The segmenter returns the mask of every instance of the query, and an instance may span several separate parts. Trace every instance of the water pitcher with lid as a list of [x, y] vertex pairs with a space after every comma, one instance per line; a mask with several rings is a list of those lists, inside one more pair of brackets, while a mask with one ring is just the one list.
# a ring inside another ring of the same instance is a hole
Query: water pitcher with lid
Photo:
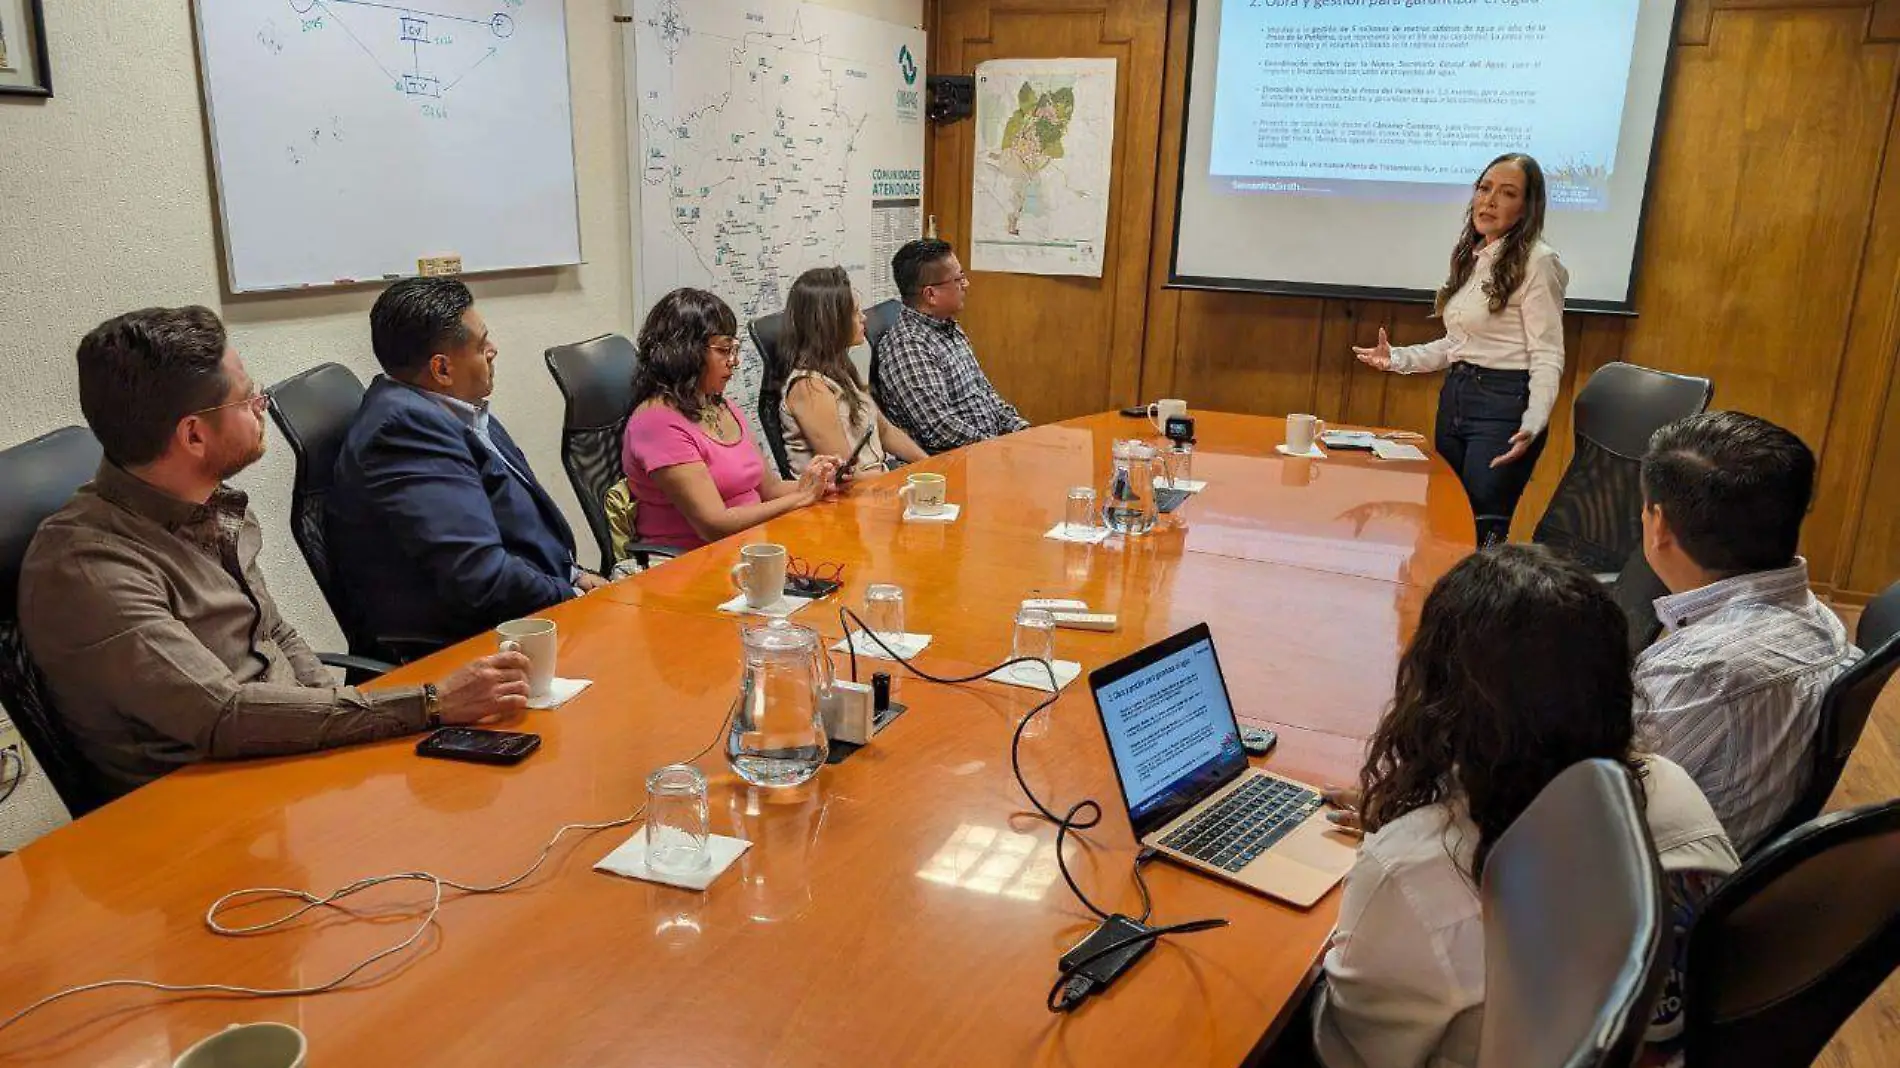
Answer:
[[781, 618], [742, 627], [744, 672], [738, 701], [731, 718], [726, 748], [727, 758], [740, 778], [755, 785], [769, 787], [798, 785], [811, 779], [824, 764], [829, 751], [821, 707], [832, 686], [831, 668], [817, 631]]

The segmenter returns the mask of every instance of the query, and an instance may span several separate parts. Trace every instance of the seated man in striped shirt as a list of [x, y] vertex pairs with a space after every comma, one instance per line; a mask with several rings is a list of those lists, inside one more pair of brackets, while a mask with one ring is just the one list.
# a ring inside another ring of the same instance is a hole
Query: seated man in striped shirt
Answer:
[[1806, 561], [1796, 554], [1800, 527], [1811, 500], [1816, 464], [1811, 450], [1794, 434], [1761, 418], [1734, 412], [1712, 412], [1681, 420], [1656, 432], [1642, 465], [1644, 556], [1671, 593], [1655, 602], [1664, 635], [1639, 657], [1635, 669], [1637, 723], [1643, 739], [1691, 774], [1707, 797], [1738, 851], [1745, 855], [1772, 831], [1808, 784], [1821, 700], [1829, 684], [1860, 657], [1839, 619], [1809, 591]]
[[969, 282], [950, 244], [927, 238], [905, 244], [893, 258], [894, 279], [904, 303], [900, 318], [880, 341], [874, 357], [873, 392], [881, 411], [925, 450], [934, 454], [1028, 428], [1030, 424], [998, 393], [977, 362], [970, 342], [955, 318], [965, 305]]

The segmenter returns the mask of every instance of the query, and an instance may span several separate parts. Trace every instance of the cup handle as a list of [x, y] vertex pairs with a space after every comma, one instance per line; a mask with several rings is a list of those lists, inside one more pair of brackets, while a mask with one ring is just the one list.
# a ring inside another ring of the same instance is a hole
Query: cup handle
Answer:
[[1315, 442], [1318, 443], [1328, 431], [1328, 424], [1323, 420], [1316, 419], [1314, 428]]
[[749, 562], [741, 561], [732, 567], [729, 575], [731, 583], [734, 589], [740, 592], [745, 592], [745, 587], [742, 575], [749, 572], [751, 566]]
[[903, 502], [907, 508], [912, 507], [915, 487], [914, 484], [908, 483], [898, 489], [898, 496]]
[[512, 639], [504, 639], [499, 644], [498, 651], [502, 653], [516, 653], [521, 652], [521, 643]]
[[1151, 403], [1146, 410], [1148, 419], [1154, 427], [1157, 432], [1163, 432], [1164, 429], [1160, 419], [1160, 409], [1158, 403]]

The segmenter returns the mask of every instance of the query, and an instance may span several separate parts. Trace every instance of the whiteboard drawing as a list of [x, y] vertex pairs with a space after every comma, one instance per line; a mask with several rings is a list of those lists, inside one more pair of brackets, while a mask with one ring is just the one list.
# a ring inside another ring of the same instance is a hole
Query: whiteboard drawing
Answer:
[[202, 0], [196, 5], [230, 287], [237, 292], [381, 280], [414, 274], [424, 257], [456, 254], [469, 272], [574, 264], [580, 257], [564, 3], [559, 0]]

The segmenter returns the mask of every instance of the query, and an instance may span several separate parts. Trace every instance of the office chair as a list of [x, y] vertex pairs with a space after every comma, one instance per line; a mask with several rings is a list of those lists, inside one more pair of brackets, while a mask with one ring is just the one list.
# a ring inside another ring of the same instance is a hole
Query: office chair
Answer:
[[1687, 1068], [1792, 1068], [1811, 1065], [1847, 1017], [1900, 965], [1900, 799], [1823, 816], [1779, 838], [1755, 854], [1708, 899], [1690, 931], [1684, 989]]
[[[623, 436], [626, 420], [632, 409], [633, 378], [639, 359], [633, 343], [622, 335], [607, 334], [576, 343], [551, 347], [545, 351], [545, 362], [565, 402], [561, 447], [561, 461], [601, 554], [600, 574], [611, 576], [620, 560], [614, 549], [613, 533], [605, 505], [609, 491], [625, 478], [622, 466]], [[681, 550], [634, 540], [627, 545], [627, 556], [646, 568], [654, 558], [676, 557]]]
[[879, 381], [879, 360], [878, 351], [883, 338], [900, 319], [903, 306], [901, 300], [893, 299], [879, 303], [866, 310], [866, 339], [870, 349], [869, 378], [872, 389], [876, 391]]
[[1630, 648], [1633, 655], [1637, 655], [1654, 643], [1663, 630], [1663, 625], [1656, 613], [1654, 601], [1669, 594], [1669, 590], [1649, 565], [1642, 547], [1639, 543], [1619, 573], [1613, 577], [1609, 591], [1623, 612], [1629, 627]]
[[1640, 463], [1653, 433], [1669, 423], [1705, 411], [1713, 394], [1708, 379], [1666, 373], [1614, 361], [1597, 370], [1573, 402], [1575, 453], [1533, 535], [1533, 542], [1547, 545], [1603, 576], [1616, 574], [1641, 544], [1641, 508]]
[[266, 391], [269, 411], [292, 451], [295, 463], [291, 499], [291, 534], [348, 643], [350, 656], [322, 655], [325, 662], [344, 669], [348, 681], [357, 685], [391, 669], [386, 657], [401, 659], [401, 651], [380, 636], [368, 634], [331, 567], [327, 547], [325, 500], [334, 478], [337, 456], [365, 393], [363, 385], [353, 372], [337, 363], [325, 363], [275, 384]]
[[1859, 625], [1856, 642], [1866, 655], [1834, 680], [1822, 697], [1808, 786], [1763, 845], [1818, 817], [1834, 791], [1883, 690], [1900, 668], [1900, 583], [1895, 583], [1871, 602]]
[[760, 355], [763, 366], [757, 412], [767, 445], [781, 478], [790, 480], [795, 478], [785, 443], [781, 407], [791, 369], [779, 349], [784, 326], [784, 312], [778, 312], [750, 321], [748, 330], [755, 349]]
[[1666, 973], [1669, 928], [1659, 868], [1644, 815], [1625, 767], [1606, 760], [1590, 760], [1571, 767], [1554, 779], [1500, 838], [1488, 857], [1481, 888], [1485, 945], [1485, 1003], [1477, 1068], [1624, 1068], [1635, 1064]]
[[102, 459], [101, 447], [88, 429], [70, 425], [0, 452], [0, 699], [35, 759], [74, 819], [99, 806], [106, 798], [94, 782], [90, 768], [55, 709], [52, 695], [26, 647], [17, 610], [21, 573], [28, 547], [42, 522], [66, 504], [77, 489], [92, 479]]

